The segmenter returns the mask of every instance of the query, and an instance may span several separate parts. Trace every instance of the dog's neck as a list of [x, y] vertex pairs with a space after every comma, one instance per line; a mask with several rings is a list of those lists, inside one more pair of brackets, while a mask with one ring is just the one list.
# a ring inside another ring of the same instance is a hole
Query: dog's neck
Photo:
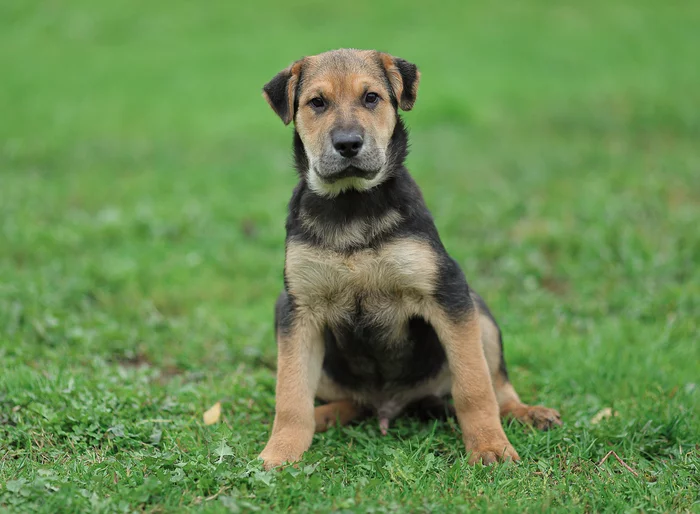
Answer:
[[332, 197], [320, 195], [312, 190], [307, 183], [309, 164], [301, 138], [295, 130], [294, 143], [295, 164], [300, 176], [300, 182], [290, 203], [288, 229], [302, 237], [310, 237], [318, 244], [339, 250], [366, 247], [407, 219], [415, 206], [405, 200], [420, 194], [404, 165], [404, 161], [407, 154], [407, 132], [399, 116], [387, 150], [387, 168], [386, 179], [376, 186], [364, 191], [348, 190]]

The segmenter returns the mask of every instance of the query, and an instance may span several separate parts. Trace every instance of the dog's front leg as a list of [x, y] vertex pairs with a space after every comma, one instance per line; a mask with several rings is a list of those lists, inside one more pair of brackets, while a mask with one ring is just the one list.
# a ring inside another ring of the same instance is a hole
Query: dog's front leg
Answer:
[[486, 359], [483, 350], [480, 327], [476, 310], [459, 315], [452, 315], [438, 308], [431, 317], [431, 321], [445, 349], [452, 376], [452, 393], [457, 417], [467, 451], [471, 453], [468, 463], [473, 464], [480, 461], [486, 464], [509, 460], [519, 460], [519, 456], [508, 440], [501, 425], [497, 400], [492, 386]]
[[271, 436], [265, 448], [260, 455], [267, 470], [285, 463], [297, 461], [310, 446], [315, 430], [314, 399], [322, 368], [324, 348], [322, 332], [312, 324], [297, 320], [287, 330], [278, 332], [278, 354], [276, 396], [276, 411]]

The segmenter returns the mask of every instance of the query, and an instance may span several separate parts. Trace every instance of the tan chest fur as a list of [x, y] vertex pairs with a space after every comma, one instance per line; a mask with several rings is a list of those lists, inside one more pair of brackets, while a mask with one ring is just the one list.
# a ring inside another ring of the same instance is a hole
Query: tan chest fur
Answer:
[[409, 317], [420, 313], [434, 291], [437, 269], [433, 251], [427, 243], [411, 239], [404, 239], [385, 244], [377, 249], [368, 249], [355, 252], [349, 255], [300, 243], [289, 243], [287, 247], [285, 267], [289, 291], [293, 296], [300, 316], [320, 326], [352, 321], [359, 305], [364, 316], [368, 316], [389, 330], [397, 330]]

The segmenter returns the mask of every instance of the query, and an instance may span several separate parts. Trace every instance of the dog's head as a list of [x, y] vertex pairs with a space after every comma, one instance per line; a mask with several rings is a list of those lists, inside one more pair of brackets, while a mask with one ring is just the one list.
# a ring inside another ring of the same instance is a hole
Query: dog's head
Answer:
[[286, 125], [293, 120], [306, 157], [306, 179], [314, 191], [325, 196], [334, 196], [347, 189], [367, 190], [379, 184], [387, 177], [390, 158], [390, 145], [398, 120], [397, 109], [410, 110], [415, 102], [420, 75], [416, 66], [404, 60], [376, 51], [341, 49], [303, 58], [279, 73], [263, 89], [263, 96]]

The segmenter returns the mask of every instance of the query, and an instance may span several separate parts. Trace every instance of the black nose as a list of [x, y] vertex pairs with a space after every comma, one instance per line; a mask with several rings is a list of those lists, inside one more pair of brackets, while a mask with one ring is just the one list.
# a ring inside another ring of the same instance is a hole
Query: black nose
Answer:
[[355, 131], [337, 130], [332, 135], [332, 143], [334, 147], [343, 157], [350, 158], [356, 156], [362, 147], [363, 143], [363, 138], [361, 134]]

